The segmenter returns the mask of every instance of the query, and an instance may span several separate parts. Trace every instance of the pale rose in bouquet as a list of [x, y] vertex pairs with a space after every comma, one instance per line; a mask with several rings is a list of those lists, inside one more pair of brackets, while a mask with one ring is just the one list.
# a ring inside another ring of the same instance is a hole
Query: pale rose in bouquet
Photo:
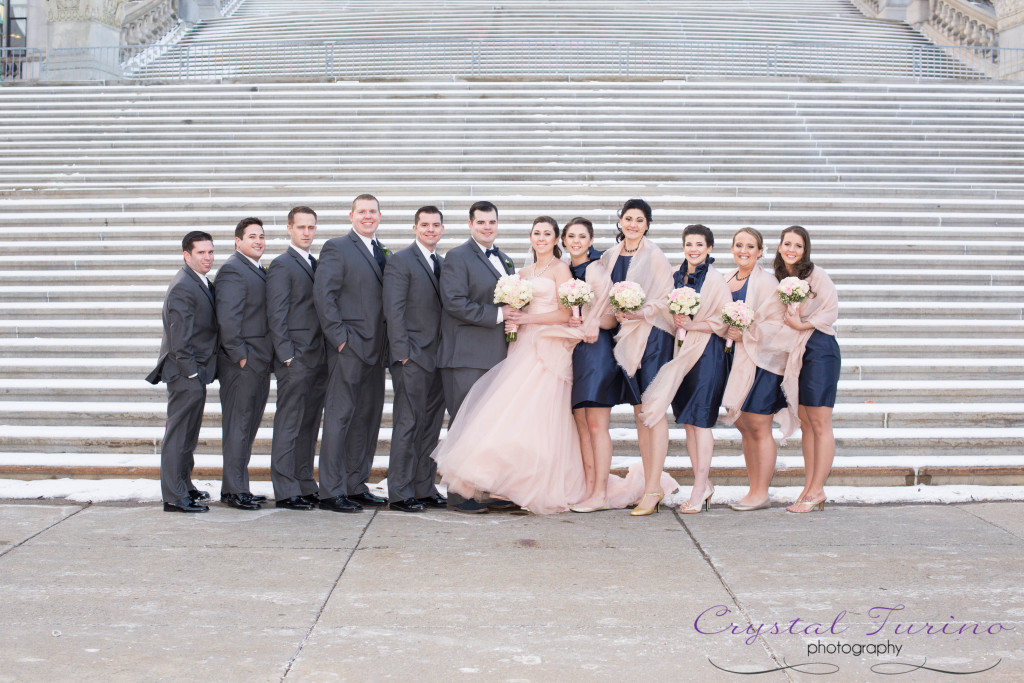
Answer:
[[580, 318], [582, 305], [589, 303], [593, 298], [594, 294], [590, 286], [584, 281], [577, 279], [570, 279], [559, 286], [558, 291], [559, 299], [562, 305], [570, 309], [574, 318]]
[[[726, 324], [732, 327], [738, 328], [741, 332], [746, 330], [753, 323], [755, 311], [743, 301], [739, 300], [726, 305], [722, 310], [722, 321]], [[733, 340], [727, 338], [725, 352], [732, 353]]]
[[[692, 317], [697, 311], [700, 305], [701, 297], [697, 291], [688, 286], [675, 289], [670, 293], [668, 300], [668, 307], [670, 312], [677, 315], [688, 315]], [[686, 333], [686, 329], [678, 328], [676, 331], [677, 346], [682, 346]]]
[[646, 298], [646, 294], [640, 285], [634, 282], [628, 281], [624, 281], [613, 284], [610, 294], [610, 303], [614, 310], [629, 313], [637, 311], [644, 305]]
[[807, 299], [810, 293], [810, 286], [808, 282], [799, 278], [790, 276], [781, 280], [777, 288], [777, 292], [781, 302], [796, 314], [798, 314], [800, 304]]
[[[522, 279], [516, 274], [502, 276], [496, 284], [493, 303], [500, 305], [508, 305], [515, 309], [521, 309], [531, 302], [533, 295], [533, 286], [531, 282]], [[513, 331], [506, 333], [506, 340], [511, 343], [517, 339], [518, 325], [513, 324]]]

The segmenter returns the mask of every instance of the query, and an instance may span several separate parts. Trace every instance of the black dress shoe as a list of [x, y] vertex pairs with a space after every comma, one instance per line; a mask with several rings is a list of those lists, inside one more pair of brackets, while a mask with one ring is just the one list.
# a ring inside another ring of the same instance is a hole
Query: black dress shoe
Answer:
[[314, 492], [309, 494], [305, 494], [299, 497], [301, 498], [314, 507], [318, 504], [319, 500], [319, 496], [318, 492]]
[[484, 503], [489, 510], [508, 512], [520, 510], [520, 506], [511, 501], [491, 498]]
[[470, 514], [480, 514], [488, 512], [488, 507], [472, 499], [467, 499], [457, 504], [447, 503], [446, 507], [448, 510]]
[[382, 507], [388, 504], [387, 498], [380, 497], [368, 492], [348, 496], [349, 500], [360, 505], [374, 507]]
[[345, 496], [338, 496], [331, 498], [323, 498], [319, 499], [319, 505], [320, 509], [338, 512], [351, 513], [361, 512], [363, 507]]
[[275, 501], [275, 507], [296, 510], [313, 510], [313, 505], [300, 496], [295, 496], [288, 498]]
[[175, 502], [163, 502], [163, 511], [168, 512], [197, 513], [207, 512], [209, 510], [208, 506], [195, 504], [191, 499], [182, 499]]
[[191, 489], [188, 491], [188, 495], [192, 502], [194, 503], [198, 501], [205, 501], [210, 499], [210, 493], [196, 489]]
[[442, 509], [447, 507], [447, 499], [438, 493], [435, 493], [429, 497], [419, 498], [417, 500], [426, 507], [431, 508], [440, 508]]
[[262, 503], [267, 501], [267, 497], [263, 495], [256, 495], [247, 492], [246, 494], [251, 501], [257, 503]]
[[405, 512], [422, 512], [426, 510], [425, 505], [414, 498], [407, 499], [391, 502], [388, 504], [389, 509]]
[[237, 494], [222, 494], [220, 500], [229, 506], [237, 509], [248, 510], [256, 510], [261, 509], [261, 505], [253, 500], [247, 493], [239, 493]]

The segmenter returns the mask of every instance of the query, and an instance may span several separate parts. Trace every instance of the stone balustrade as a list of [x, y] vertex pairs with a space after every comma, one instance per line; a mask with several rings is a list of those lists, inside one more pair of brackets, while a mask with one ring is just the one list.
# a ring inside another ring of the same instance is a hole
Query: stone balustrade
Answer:
[[997, 47], [999, 43], [999, 32], [997, 28], [997, 18], [993, 7], [988, 3], [967, 2], [963, 0], [932, 0], [930, 15], [926, 25], [941, 36], [940, 44], [974, 47]]
[[124, 4], [124, 16], [121, 26], [121, 45], [145, 45], [157, 43], [165, 36], [177, 27], [179, 20], [176, 13], [173, 0], [137, 0]]

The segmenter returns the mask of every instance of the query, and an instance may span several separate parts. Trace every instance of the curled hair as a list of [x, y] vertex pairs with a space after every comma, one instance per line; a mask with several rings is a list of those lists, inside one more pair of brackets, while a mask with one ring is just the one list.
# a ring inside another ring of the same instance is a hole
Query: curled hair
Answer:
[[[559, 233], [559, 228], [555, 219], [548, 216], [539, 216], [532, 222], [531, 230], [539, 224], [550, 224], [553, 228], [556, 239], [553, 249], [553, 254], [554, 258], [561, 258], [562, 252], [557, 240]], [[533, 255], [534, 263], [538, 259], [534, 249], [531, 246], [531, 254]]]
[[262, 229], [263, 225], [262, 220], [256, 217], [248, 217], [242, 219], [236, 226], [234, 233], [234, 236], [239, 239], [244, 237], [246, 229], [251, 225], [259, 225]]
[[702, 224], [690, 224], [683, 230], [682, 239], [685, 242], [686, 237], [690, 235], [698, 235], [704, 237], [707, 246], [712, 247], [714, 246], [714, 235], [710, 228]]
[[[792, 275], [805, 280], [814, 269], [814, 263], [810, 260], [811, 250], [810, 235], [804, 227], [793, 225], [783, 230], [780, 236], [779, 243], [773, 264], [775, 277], [779, 280]], [[793, 273], [789, 271], [780, 251], [781, 247], [786, 235], [791, 232], [800, 236], [804, 244], [803, 253], [800, 260], [793, 266]]]
[[732, 245], [735, 245], [736, 239], [741, 233], [746, 233], [752, 236], [755, 240], [758, 249], [763, 251], [764, 247], [764, 240], [762, 234], [757, 230], [751, 227], [744, 227], [735, 232], [732, 238]]
[[[653, 221], [653, 212], [650, 204], [641, 198], [631, 198], [625, 202], [619, 210], [617, 215], [620, 220], [627, 211], [634, 209], [640, 209], [644, 215], [648, 226], [644, 234], [646, 235]], [[625, 238], [619, 223], [617, 223], [617, 229], [616, 242], [622, 242]]]

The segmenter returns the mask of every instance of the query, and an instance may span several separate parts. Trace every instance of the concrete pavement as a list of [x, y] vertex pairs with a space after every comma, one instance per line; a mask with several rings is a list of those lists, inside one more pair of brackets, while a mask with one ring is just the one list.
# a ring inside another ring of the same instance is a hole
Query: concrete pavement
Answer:
[[415, 514], [381, 511], [350, 515], [270, 509], [249, 513], [214, 504], [206, 515], [168, 514], [155, 504], [90, 504], [9, 502], [0, 507], [0, 681], [129, 681], [198, 678], [219, 681], [606, 681], [641, 678], [713, 681], [752, 680], [745, 673], [778, 669], [752, 677], [759, 681], [886, 681], [929, 681], [948, 677], [936, 671], [975, 672], [964, 680], [1017, 681], [1024, 678], [1024, 504], [830, 506], [822, 513], [791, 515], [780, 507], [747, 515], [720, 507], [696, 516], [668, 512], [636, 519], [622, 511], [545, 517], [498, 514], [466, 516], [444, 511]]

